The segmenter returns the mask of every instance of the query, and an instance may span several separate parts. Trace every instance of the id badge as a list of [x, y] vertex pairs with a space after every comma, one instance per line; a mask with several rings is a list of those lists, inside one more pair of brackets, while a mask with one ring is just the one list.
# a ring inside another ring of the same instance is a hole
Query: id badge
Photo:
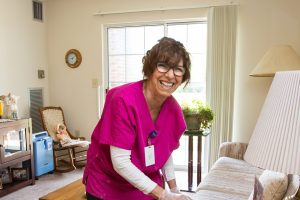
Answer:
[[154, 149], [154, 145], [149, 145], [151, 146], [146, 146], [145, 149], [145, 166], [147, 167], [151, 165], [154, 165], [155, 163], [155, 158]]

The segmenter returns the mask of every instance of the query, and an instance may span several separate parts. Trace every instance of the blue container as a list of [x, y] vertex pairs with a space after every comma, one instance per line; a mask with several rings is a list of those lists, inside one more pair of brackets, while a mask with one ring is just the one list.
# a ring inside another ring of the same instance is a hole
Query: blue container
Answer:
[[36, 133], [32, 134], [33, 140], [33, 148], [34, 156], [35, 172], [35, 176], [39, 176], [49, 172], [52, 172], [54, 170], [53, 153], [53, 142], [51, 137], [49, 137], [47, 131]]

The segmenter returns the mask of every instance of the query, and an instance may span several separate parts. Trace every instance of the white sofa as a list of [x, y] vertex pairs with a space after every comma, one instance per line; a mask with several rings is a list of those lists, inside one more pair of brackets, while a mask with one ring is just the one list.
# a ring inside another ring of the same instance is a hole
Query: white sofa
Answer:
[[[202, 181], [199, 185], [196, 191], [196, 195], [193, 195], [193, 199], [198, 200], [245, 200], [249, 199], [249, 197], [254, 187], [254, 178], [255, 174], [258, 177], [263, 173], [264, 169], [258, 168], [249, 164], [243, 160], [243, 157], [247, 147], [247, 144], [243, 143], [238, 143], [228, 142], [221, 145], [219, 151], [219, 158], [213, 166], [206, 177]], [[288, 185], [285, 196], [286, 197], [296, 193], [298, 189], [299, 185], [299, 175], [288, 175]]]

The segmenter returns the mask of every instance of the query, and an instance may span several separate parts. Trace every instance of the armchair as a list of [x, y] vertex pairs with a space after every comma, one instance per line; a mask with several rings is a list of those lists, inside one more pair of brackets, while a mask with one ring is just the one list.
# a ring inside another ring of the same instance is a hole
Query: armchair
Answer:
[[89, 142], [85, 141], [86, 142], [80, 142], [85, 140], [85, 137], [75, 137], [66, 127], [66, 131], [71, 139], [80, 141], [69, 144], [66, 146], [62, 146], [59, 141], [56, 135], [56, 129], [58, 124], [62, 124], [66, 125], [63, 111], [61, 107], [43, 107], [39, 109], [41, 116], [43, 128], [49, 133], [53, 140], [53, 153], [54, 157], [55, 171], [62, 172], [66, 172], [74, 170], [77, 167], [81, 167], [85, 165], [86, 157], [86, 153], [88, 146]]

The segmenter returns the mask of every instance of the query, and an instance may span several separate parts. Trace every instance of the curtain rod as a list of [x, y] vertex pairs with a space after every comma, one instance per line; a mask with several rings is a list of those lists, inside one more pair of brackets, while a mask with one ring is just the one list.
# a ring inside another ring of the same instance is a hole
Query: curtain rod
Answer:
[[224, 3], [206, 4], [194, 6], [183, 7], [170, 7], [166, 8], [160, 7], [162, 8], [144, 9], [129, 10], [117, 11], [99, 11], [93, 14], [95, 16], [100, 16], [116, 14], [120, 14], [135, 13], [147, 12], [160, 11], [165, 11], [178, 10], [189, 9], [206, 8], [216, 6], [236, 5], [238, 5], [239, 4], [235, 1], [231, 1], [227, 3], [228, 4]]

